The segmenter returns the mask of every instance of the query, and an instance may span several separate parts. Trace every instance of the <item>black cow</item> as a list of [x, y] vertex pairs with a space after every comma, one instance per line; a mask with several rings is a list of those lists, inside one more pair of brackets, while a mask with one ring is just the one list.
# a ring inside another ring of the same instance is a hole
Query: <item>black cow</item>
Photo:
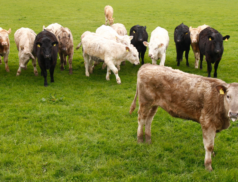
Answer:
[[215, 79], [217, 76], [217, 71], [218, 65], [222, 57], [223, 51], [224, 50], [223, 45], [223, 40], [227, 40], [231, 37], [228, 35], [227, 35], [224, 37], [216, 30], [210, 27], [208, 27], [200, 32], [199, 36], [199, 40], [200, 58], [200, 69], [202, 69], [202, 63], [204, 54], [206, 56], [207, 66], [208, 77], [211, 77], [210, 72], [211, 74], [212, 68], [211, 63], [215, 63], [214, 68], [215, 69], [214, 74]]
[[146, 25], [145, 27], [138, 25], [133, 26], [130, 30], [130, 35], [134, 37], [133, 38], [131, 41], [131, 45], [132, 43], [136, 48], [137, 49], [139, 54], [139, 59], [141, 56], [142, 60], [142, 64], [144, 64], [144, 57], [146, 50], [146, 46], [143, 45], [143, 41], [147, 41], [148, 39], [148, 35], [146, 31]]
[[183, 57], [183, 53], [185, 50], [186, 65], [189, 66], [188, 57], [191, 42], [189, 29], [188, 26], [187, 26], [182, 23], [183, 24], [181, 24], [175, 28], [174, 35], [174, 40], [176, 45], [177, 59], [176, 57], [177, 65], [178, 66], [180, 66], [180, 61], [182, 61]]
[[51, 82], [54, 82], [54, 78], [53, 75], [57, 60], [58, 46], [58, 42], [56, 36], [52, 33], [46, 30], [45, 30], [41, 32], [36, 36], [33, 49], [33, 53], [36, 58], [37, 56], [38, 63], [41, 69], [41, 75], [44, 76], [44, 86], [46, 86], [48, 85], [47, 80], [47, 69], [50, 69], [50, 72]]

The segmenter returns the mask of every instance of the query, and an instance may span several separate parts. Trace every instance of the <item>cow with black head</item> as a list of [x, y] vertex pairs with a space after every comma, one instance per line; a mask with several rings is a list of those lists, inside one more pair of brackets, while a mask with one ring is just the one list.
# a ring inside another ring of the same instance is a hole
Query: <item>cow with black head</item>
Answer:
[[231, 37], [228, 35], [224, 36], [224, 37], [216, 30], [210, 27], [208, 27], [200, 32], [199, 36], [199, 40], [200, 58], [200, 69], [202, 69], [202, 63], [204, 54], [206, 56], [207, 66], [208, 77], [211, 77], [211, 73], [212, 69], [211, 63], [215, 63], [214, 68], [215, 69], [214, 74], [215, 79], [217, 76], [217, 71], [218, 65], [222, 57], [224, 49], [223, 47], [223, 43], [224, 39], [226, 41]]
[[51, 82], [54, 82], [54, 78], [53, 75], [54, 71], [57, 61], [58, 46], [58, 42], [55, 35], [52, 33], [46, 30], [44, 30], [37, 35], [34, 42], [33, 53], [36, 58], [37, 56], [38, 63], [41, 69], [41, 74], [44, 78], [44, 86], [48, 86], [47, 79], [47, 69], [51, 70], [50, 71]]
[[146, 51], [147, 46], [144, 46], [143, 41], [146, 41], [147, 43], [148, 37], [148, 33], [146, 31], [146, 26], [134, 25], [136, 26], [133, 26], [130, 30], [130, 35], [134, 37], [133, 38], [131, 41], [131, 45], [132, 43], [136, 48], [139, 54], [139, 59], [141, 56], [142, 60], [142, 64], [144, 64], [144, 55]]
[[188, 26], [187, 26], [182, 23], [183, 24], [181, 24], [175, 28], [174, 35], [174, 40], [176, 45], [177, 59], [176, 57], [177, 65], [178, 66], [180, 66], [180, 62], [182, 61], [183, 57], [183, 53], [185, 50], [186, 65], [189, 66], [188, 57], [191, 42], [189, 29]]

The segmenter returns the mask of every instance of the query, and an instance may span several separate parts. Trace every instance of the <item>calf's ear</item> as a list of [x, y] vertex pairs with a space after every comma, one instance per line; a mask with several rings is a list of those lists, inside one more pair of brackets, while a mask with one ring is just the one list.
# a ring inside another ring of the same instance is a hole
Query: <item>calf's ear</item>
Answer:
[[231, 36], [227, 35], [223, 37], [223, 40], [228, 41], [228, 40], [230, 37]]
[[161, 43], [162, 44], [158, 45], [159, 48], [163, 46], [165, 44]]
[[130, 50], [130, 49], [127, 45], [126, 47], [126, 52], [129, 52]]
[[222, 85], [218, 85], [217, 87], [216, 85], [216, 88], [219, 94], [220, 93], [222, 95], [224, 95], [226, 93], [227, 89], [226, 87]]
[[133, 36], [129, 36], [130, 40], [134, 39], [133, 38]]
[[148, 47], [149, 45], [149, 43], [145, 41], [143, 41], [144, 46]]
[[211, 41], [215, 39], [211, 36], [208, 36], [209, 41]]
[[11, 28], [6, 32], [9, 34], [11, 33]]
[[56, 42], [52, 42], [52, 46], [55, 46], [59, 43], [55, 41]]

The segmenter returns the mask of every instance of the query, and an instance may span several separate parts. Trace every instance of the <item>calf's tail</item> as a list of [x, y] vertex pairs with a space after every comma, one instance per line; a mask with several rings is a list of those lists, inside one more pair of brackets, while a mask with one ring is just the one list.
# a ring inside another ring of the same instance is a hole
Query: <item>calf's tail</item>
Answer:
[[136, 102], [138, 94], [138, 87], [137, 85], [136, 92], [136, 93], [133, 101], [130, 108], [130, 114], [135, 110], [136, 106]]
[[77, 45], [76, 50], [77, 50], [81, 47], [82, 43], [81, 42]]

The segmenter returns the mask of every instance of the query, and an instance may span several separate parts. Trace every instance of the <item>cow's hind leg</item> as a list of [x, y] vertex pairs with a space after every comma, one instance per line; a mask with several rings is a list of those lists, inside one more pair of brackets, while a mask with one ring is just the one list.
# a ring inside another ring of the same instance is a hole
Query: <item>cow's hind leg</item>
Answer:
[[155, 114], [157, 110], [158, 106], [153, 106], [149, 111], [146, 119], [145, 128], [145, 135], [146, 143], [150, 144], [151, 142], [151, 124]]
[[204, 127], [202, 128], [203, 132], [203, 140], [205, 151], [206, 151], [204, 163], [206, 169], [210, 171], [212, 171], [212, 168], [211, 163], [212, 165], [211, 154], [213, 153], [214, 145], [214, 141], [216, 133], [216, 131], [215, 127], [209, 126], [211, 127], [206, 128]]

